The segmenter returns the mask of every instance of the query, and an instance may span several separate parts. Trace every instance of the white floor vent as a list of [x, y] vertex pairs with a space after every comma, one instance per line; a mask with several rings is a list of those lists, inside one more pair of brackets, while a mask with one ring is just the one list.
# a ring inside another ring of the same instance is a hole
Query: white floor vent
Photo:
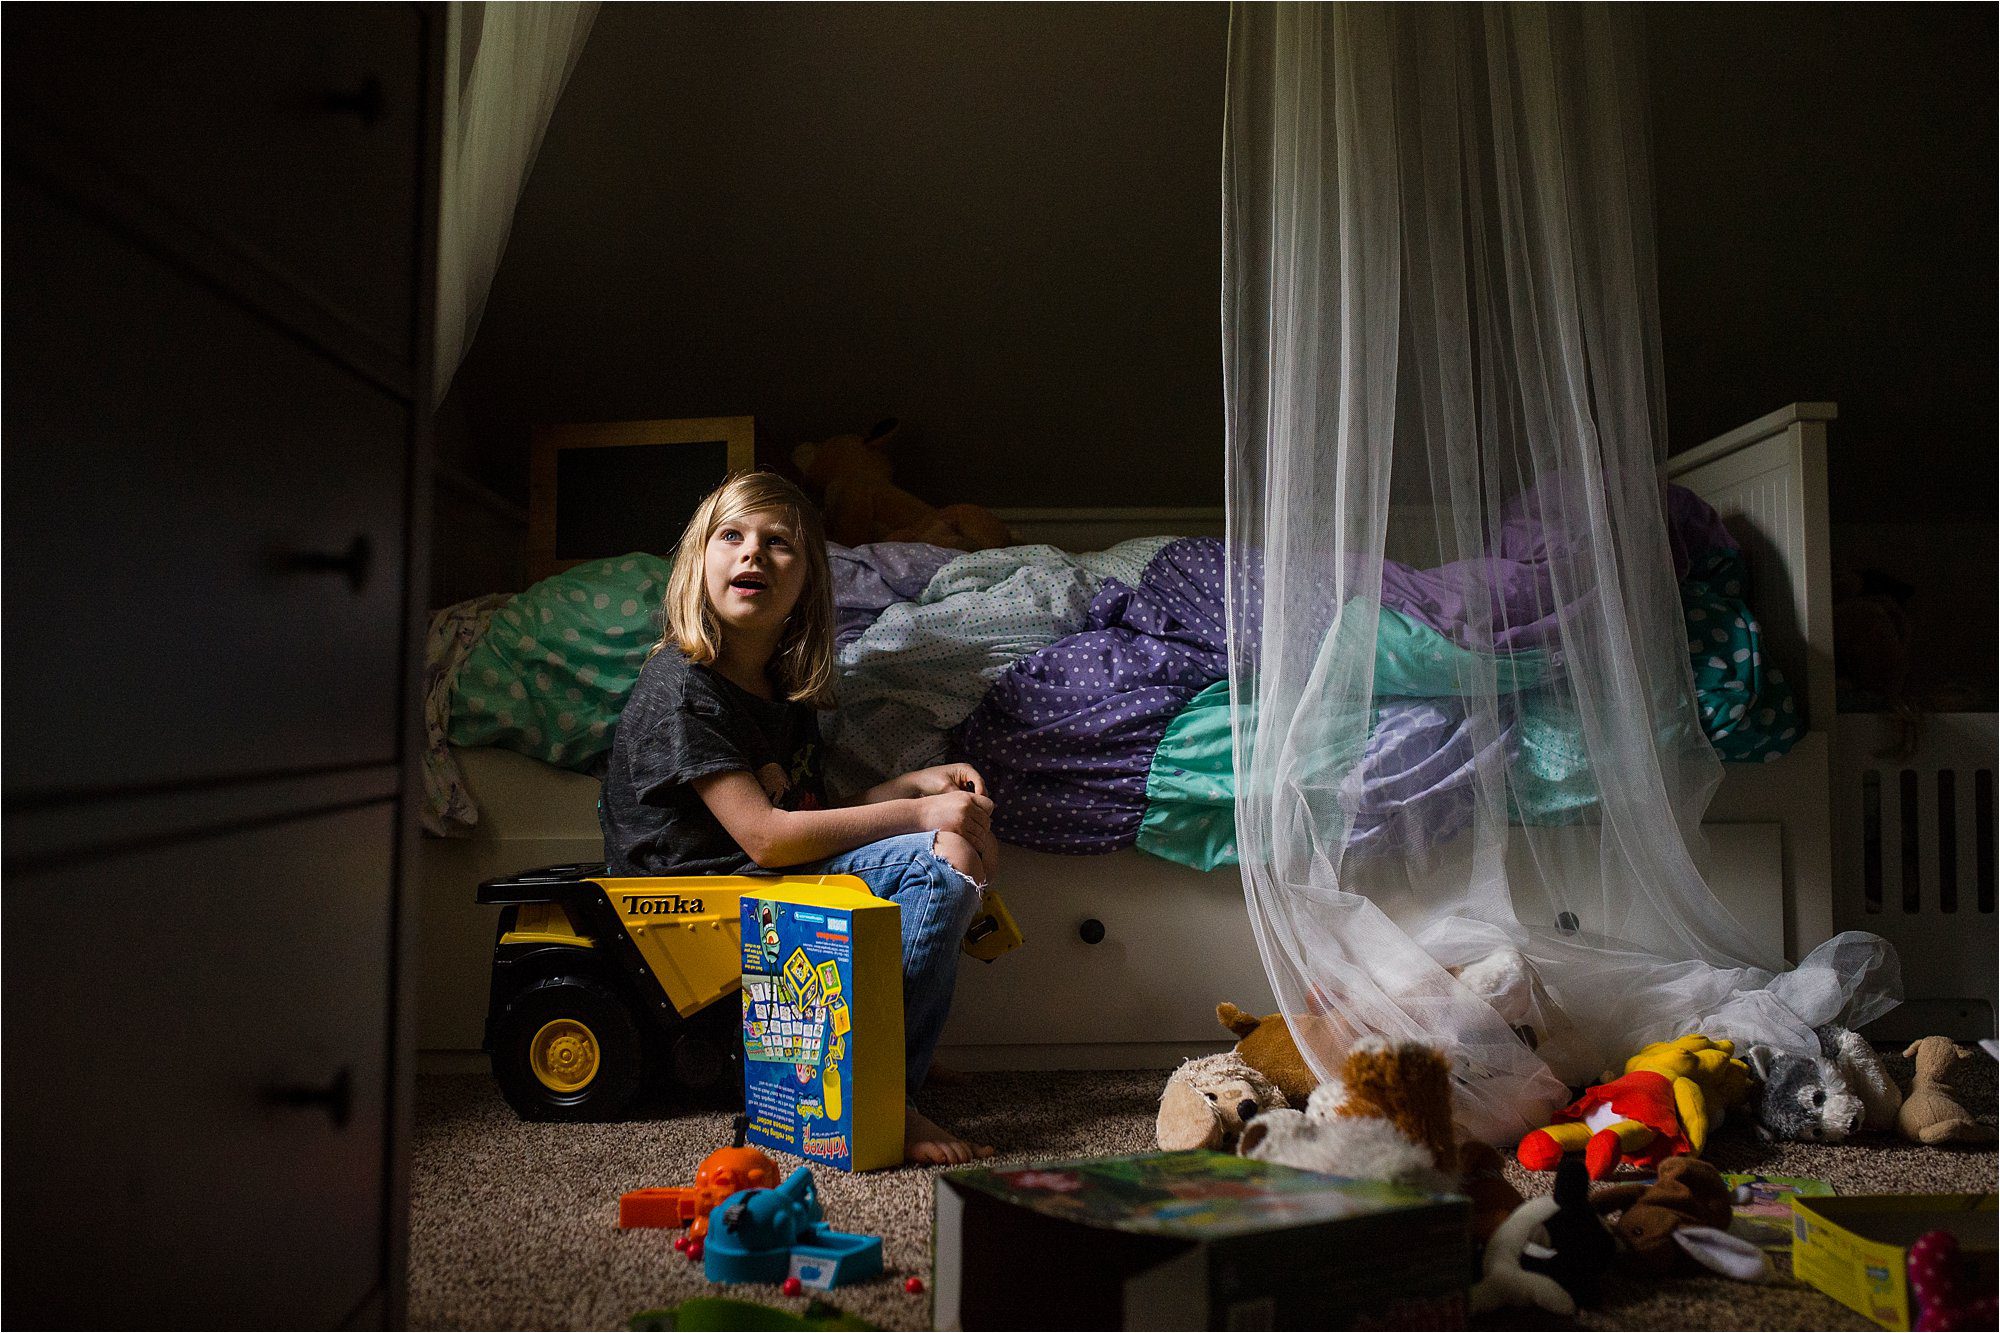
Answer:
[[1870, 1031], [1889, 1041], [1941, 1032], [1962, 1039], [1994, 1036], [2000, 920], [1996, 915], [1996, 714], [1936, 714], [1923, 719], [1911, 749], [1897, 720], [1887, 715], [1843, 714], [1837, 720], [1833, 763], [1835, 904], [1836, 927], [1871, 931], [1893, 942], [1900, 953], [1906, 1002]]

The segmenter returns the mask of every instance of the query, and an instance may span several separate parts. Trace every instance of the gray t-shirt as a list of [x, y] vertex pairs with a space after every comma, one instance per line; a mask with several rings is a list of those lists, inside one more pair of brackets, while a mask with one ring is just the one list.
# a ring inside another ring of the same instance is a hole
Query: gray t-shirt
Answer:
[[690, 785], [699, 777], [745, 770], [756, 776], [775, 806], [786, 810], [825, 807], [820, 735], [815, 711], [810, 705], [761, 699], [705, 666], [690, 663], [671, 647], [655, 655], [642, 670], [621, 714], [604, 783], [600, 812], [609, 871], [617, 875], [717, 874], [758, 873], [759, 868], [730, 836]]

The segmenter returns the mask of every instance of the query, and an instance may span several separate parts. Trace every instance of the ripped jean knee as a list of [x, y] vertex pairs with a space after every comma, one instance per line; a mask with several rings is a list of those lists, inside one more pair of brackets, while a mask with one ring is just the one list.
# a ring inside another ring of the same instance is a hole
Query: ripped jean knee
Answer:
[[[938, 840], [945, 835], [940, 832], [933, 832], [930, 853], [948, 876], [954, 876], [969, 886], [976, 893], [984, 891], [988, 884], [970, 872], [962, 869], [947, 855], [937, 849]], [[977, 861], [977, 853], [973, 851], [972, 856]], [[962, 843], [966, 840], [959, 838]]]
[[950, 1010], [962, 938], [976, 916], [984, 886], [936, 850], [937, 833], [923, 832], [882, 840], [801, 869], [822, 873], [851, 874], [864, 879], [873, 895], [898, 903], [901, 921], [907, 1087], [913, 1090], [921, 1085]]

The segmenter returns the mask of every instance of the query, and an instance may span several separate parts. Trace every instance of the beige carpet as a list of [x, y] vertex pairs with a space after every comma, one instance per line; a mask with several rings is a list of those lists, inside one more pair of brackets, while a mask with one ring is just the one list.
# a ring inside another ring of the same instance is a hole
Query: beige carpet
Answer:
[[[688, 1183], [699, 1160], [729, 1137], [726, 1111], [687, 1111], [661, 1119], [600, 1126], [535, 1126], [517, 1121], [484, 1074], [421, 1076], [414, 1156], [409, 1318], [415, 1328], [622, 1328], [636, 1311], [723, 1291], [800, 1309], [772, 1288], [714, 1288], [672, 1247], [670, 1233], [617, 1229], [617, 1196], [634, 1187]], [[999, 1146], [1008, 1162], [1148, 1150], [1162, 1072], [990, 1074], [923, 1099], [937, 1119]], [[823, 1170], [816, 1175], [828, 1219], [837, 1228], [883, 1235], [888, 1278], [833, 1292], [835, 1303], [884, 1328], [930, 1328], [930, 1296], [905, 1293], [906, 1276], [929, 1277], [931, 1171], [909, 1168], [859, 1177]], [[1604, 1307], [1584, 1314], [1578, 1327], [1616, 1329], [1866, 1329], [1874, 1325], [1815, 1291], [1793, 1284], [1753, 1288], [1719, 1279], [1690, 1278], [1656, 1283], [1615, 1279]], [[1999, 1161], [1993, 1153], [1922, 1149], [1897, 1142], [1843, 1147], [1761, 1145], [1739, 1125], [1726, 1128], [1709, 1154], [1721, 1169], [1822, 1177], [1844, 1193], [1992, 1190]], [[1982, 1059], [1964, 1081], [1972, 1109], [1993, 1120], [1996, 1066]], [[1539, 1316], [1490, 1327], [1548, 1327]]]

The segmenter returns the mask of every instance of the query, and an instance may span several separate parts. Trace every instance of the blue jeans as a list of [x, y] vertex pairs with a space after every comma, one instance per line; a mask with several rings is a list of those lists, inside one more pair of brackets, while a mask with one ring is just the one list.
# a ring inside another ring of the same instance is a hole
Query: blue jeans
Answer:
[[906, 1091], [913, 1092], [924, 1082], [953, 997], [961, 940], [979, 907], [980, 887], [933, 851], [935, 833], [923, 832], [889, 838], [810, 864], [790, 868], [787, 873], [855, 875], [865, 881], [873, 895], [895, 901], [900, 907], [904, 985], [904, 1021], [906, 1040]]

